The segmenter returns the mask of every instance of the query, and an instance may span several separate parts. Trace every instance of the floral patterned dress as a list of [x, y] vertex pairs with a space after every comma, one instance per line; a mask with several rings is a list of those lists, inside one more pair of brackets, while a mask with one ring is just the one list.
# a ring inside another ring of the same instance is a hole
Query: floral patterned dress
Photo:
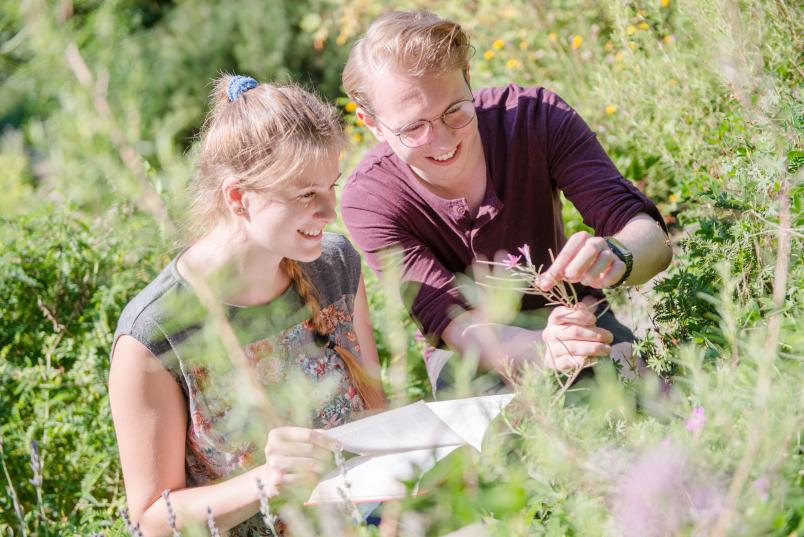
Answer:
[[[323, 254], [318, 260], [302, 265], [317, 288], [326, 331], [325, 338], [315, 332], [307, 310], [293, 285], [280, 297], [268, 304], [246, 308], [227, 306], [228, 319], [241, 344], [247, 363], [244, 368], [236, 368], [227, 358], [223, 346], [190, 288], [177, 272], [175, 260], [126, 306], [114, 337], [129, 334], [150, 349], [177, 381], [185, 398], [188, 418], [185, 452], [186, 486], [201, 486], [235, 476], [264, 462], [263, 451], [268, 430], [266, 417], [246, 386], [259, 386], [275, 417], [280, 414], [291, 425], [327, 428], [345, 423], [364, 410], [364, 405], [343, 361], [327, 343], [327, 339], [361, 357], [353, 324], [353, 306], [360, 276], [360, 258], [344, 237], [326, 233], [323, 239]], [[271, 534], [259, 514], [229, 531], [231, 535], [241, 537]]]

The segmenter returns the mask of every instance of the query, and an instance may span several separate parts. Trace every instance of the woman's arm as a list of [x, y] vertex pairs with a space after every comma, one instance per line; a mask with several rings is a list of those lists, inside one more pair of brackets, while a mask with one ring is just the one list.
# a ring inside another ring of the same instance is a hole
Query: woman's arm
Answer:
[[256, 482], [258, 476], [265, 483], [267, 496], [277, 495], [285, 484], [295, 481], [302, 475], [318, 474], [332, 458], [331, 449], [333, 441], [317, 431], [292, 427], [282, 427], [271, 430], [266, 447], [266, 463], [236, 477], [208, 486], [187, 488], [185, 477], [186, 406], [180, 389], [173, 377], [146, 347], [130, 336], [122, 336], [115, 346], [109, 380], [109, 393], [131, 519], [150, 537], [172, 534], [165, 502], [161, 495], [164, 490], [170, 490], [170, 501], [177, 517], [176, 526], [179, 530], [192, 521], [204, 521], [207, 516], [207, 508], [211, 508], [218, 528], [224, 532], [258, 513], [259, 500]]

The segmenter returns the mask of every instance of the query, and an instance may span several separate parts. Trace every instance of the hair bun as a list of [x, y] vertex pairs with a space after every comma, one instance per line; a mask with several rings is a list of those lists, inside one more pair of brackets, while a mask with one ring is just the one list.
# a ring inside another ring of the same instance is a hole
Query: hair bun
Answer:
[[235, 75], [230, 81], [227, 86], [227, 96], [229, 101], [233, 102], [242, 94], [258, 85], [258, 82], [253, 78], [247, 76]]

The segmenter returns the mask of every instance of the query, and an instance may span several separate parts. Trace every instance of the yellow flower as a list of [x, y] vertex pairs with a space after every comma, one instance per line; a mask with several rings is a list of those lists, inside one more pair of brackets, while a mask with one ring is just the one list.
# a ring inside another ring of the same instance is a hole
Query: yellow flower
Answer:
[[630, 26], [627, 26], [626, 31], [627, 35], [633, 35], [637, 30], [636, 26], [632, 25], [628, 25]]
[[579, 49], [583, 42], [583, 37], [579, 35], [574, 35], [571, 42], [571, 47], [574, 49]]
[[351, 138], [353, 142], [358, 143], [362, 140], [362, 135], [359, 133], [354, 133]]
[[642, 30], [648, 30], [650, 27], [648, 23], [644, 21], [639, 24], [639, 28]]
[[674, 78], [669, 81], [669, 84], [673, 86], [678, 85], [678, 80]]
[[528, 49], [529, 45], [529, 43], [528, 42], [523, 40], [519, 42], [519, 47], [521, 50], [525, 50]]
[[522, 64], [519, 60], [512, 58], [506, 62], [506, 67], [509, 69], [518, 69], [522, 67]]
[[352, 102], [354, 101], [349, 101], [344, 107], [345, 111], [349, 113], [351, 113], [355, 111], [357, 107], [356, 103]]
[[604, 45], [604, 49], [607, 51], [609, 51], [613, 50], [614, 46], [614, 44], [610, 41]]
[[667, 35], [663, 37], [662, 41], [666, 44], [670, 45], [670, 44], [674, 43], [675, 39], [673, 35]]
[[505, 44], [504, 40], [498, 39], [492, 43], [492, 48], [499, 50], [503, 48], [504, 48]]
[[660, 0], [660, 2], [661, 6], [667, 8], [669, 5], [670, 1], [668, 0]]
[[634, 50], [636, 49], [636, 43], [632, 42], [629, 42], [628, 45], [629, 49], [633, 51]]
[[673, 202], [674, 203], [678, 201], [679, 201], [680, 197], [675, 194], [671, 194], [669, 197], [669, 201]]
[[344, 33], [340, 33], [337, 37], [336, 40], [336, 44], [340, 46], [344, 45], [346, 43], [347, 37]]
[[362, 120], [358, 119], [355, 122], [355, 126], [360, 127], [364, 126], [364, 122]]
[[617, 108], [618, 109], [616, 105], [609, 105], [604, 108], [606, 115], [612, 115], [617, 112]]
[[556, 32], [550, 32], [548, 35], [548, 39], [552, 42], [556, 42], [558, 36]]
[[486, 60], [490, 60], [494, 58], [495, 56], [495, 52], [492, 50], [488, 50], [484, 52], [483, 57]]
[[624, 53], [621, 51], [620, 51], [615, 54], [615, 60], [618, 62], [620, 62], [624, 60]]

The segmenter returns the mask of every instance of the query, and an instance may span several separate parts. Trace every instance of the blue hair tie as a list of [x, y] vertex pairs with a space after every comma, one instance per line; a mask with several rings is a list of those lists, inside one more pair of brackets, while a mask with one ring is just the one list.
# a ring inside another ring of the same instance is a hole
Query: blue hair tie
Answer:
[[232, 78], [227, 87], [227, 96], [229, 101], [233, 102], [242, 94], [251, 89], [256, 87], [259, 83], [254, 79], [247, 76], [236, 75]]

